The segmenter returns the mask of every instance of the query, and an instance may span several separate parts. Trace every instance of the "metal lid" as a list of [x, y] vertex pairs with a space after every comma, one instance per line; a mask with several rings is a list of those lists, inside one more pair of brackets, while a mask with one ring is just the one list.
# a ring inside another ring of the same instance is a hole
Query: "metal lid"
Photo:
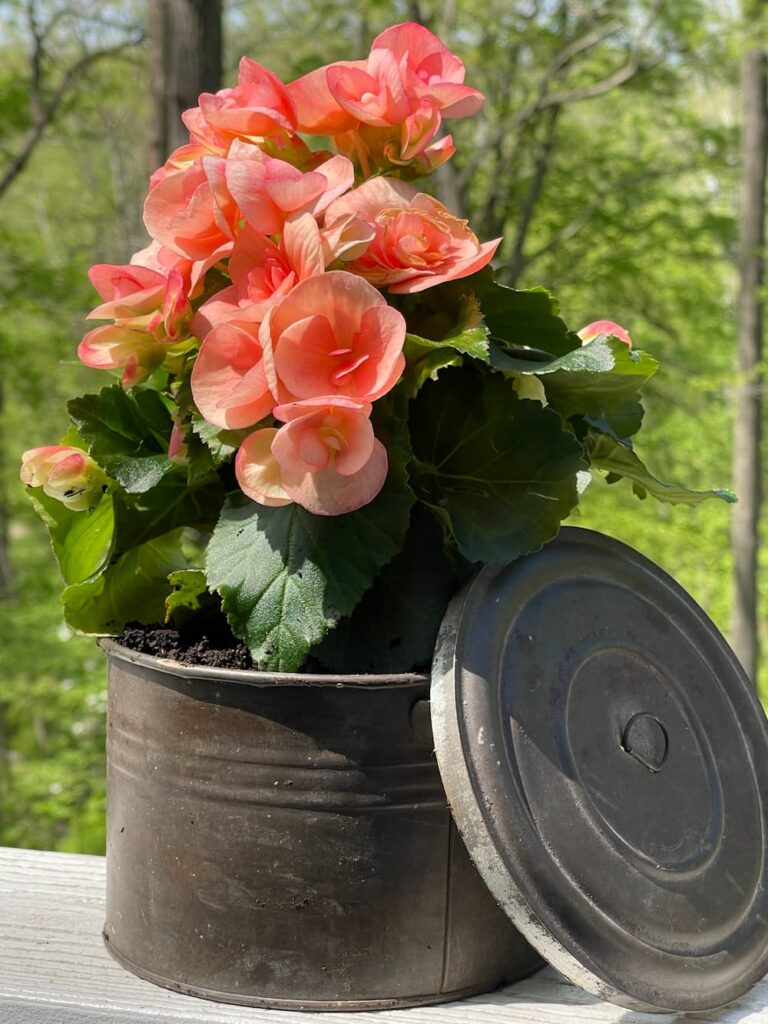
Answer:
[[629, 547], [589, 530], [565, 528], [551, 545], [506, 567], [484, 567], [451, 605], [442, 626], [433, 669], [432, 716], [439, 767], [458, 827], [484, 880], [517, 927], [550, 962], [573, 981], [598, 996], [634, 1009], [687, 1011], [716, 1008], [744, 994], [768, 969], [768, 867], [765, 844], [768, 789], [768, 734], [766, 720], [749, 683], [723, 638], [690, 597], [667, 574]]

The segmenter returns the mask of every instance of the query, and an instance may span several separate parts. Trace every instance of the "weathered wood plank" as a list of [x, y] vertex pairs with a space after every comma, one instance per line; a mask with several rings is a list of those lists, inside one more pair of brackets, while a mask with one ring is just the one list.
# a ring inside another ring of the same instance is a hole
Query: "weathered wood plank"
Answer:
[[[103, 916], [104, 863], [101, 858], [0, 848], [0, 1024], [166, 1024], [170, 1021], [200, 1024], [302, 1024], [318, 1017], [290, 1011], [268, 1011], [217, 1004], [172, 993], [137, 979], [117, 965], [104, 950], [100, 935]], [[631, 1012], [594, 999], [569, 984], [552, 970], [545, 970], [535, 977], [500, 992], [449, 1005], [366, 1014], [340, 1013], [327, 1016], [329, 1024], [410, 1024], [646, 1024], [695, 1020], [704, 1022], [768, 1024], [768, 982], [763, 981], [749, 996], [725, 1010], [695, 1015], [654, 1015]]]

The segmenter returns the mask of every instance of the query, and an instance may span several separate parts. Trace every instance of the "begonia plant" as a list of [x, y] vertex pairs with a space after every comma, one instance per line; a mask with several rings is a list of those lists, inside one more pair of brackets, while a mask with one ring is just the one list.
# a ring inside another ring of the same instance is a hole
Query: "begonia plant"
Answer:
[[464, 83], [464, 65], [433, 34], [417, 24], [400, 24], [377, 36], [366, 59], [326, 65], [289, 84], [244, 56], [236, 87], [205, 95], [183, 117], [191, 139], [152, 175], [143, 215], [152, 242], [125, 265], [94, 265], [89, 276], [101, 300], [88, 319], [105, 322], [86, 333], [77, 352], [84, 363], [118, 378], [68, 404], [72, 426], [62, 443], [25, 452], [21, 477], [47, 526], [66, 585], [62, 596], [66, 620], [77, 632], [118, 635], [127, 622], [167, 622], [193, 629], [209, 615], [224, 615], [260, 669], [294, 671], [308, 663], [332, 671], [404, 671], [428, 663], [446, 601], [476, 564], [508, 562], [549, 542], [575, 506], [593, 471], [628, 481], [637, 496], [693, 504], [723, 492], [694, 492], [660, 482], [649, 473], [632, 446], [643, 417], [639, 391], [658, 368], [619, 325], [603, 319], [573, 332], [546, 289], [512, 290], [496, 282], [491, 264], [502, 239], [479, 241], [469, 226], [413, 180], [428, 176], [455, 151], [442, 122], [477, 114], [485, 97]]

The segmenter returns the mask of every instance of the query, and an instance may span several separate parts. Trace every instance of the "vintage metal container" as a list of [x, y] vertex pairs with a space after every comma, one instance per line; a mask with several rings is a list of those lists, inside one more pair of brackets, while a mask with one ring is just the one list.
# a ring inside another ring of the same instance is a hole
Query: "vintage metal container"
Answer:
[[293, 1009], [364, 1009], [435, 1003], [486, 990], [531, 972], [542, 962], [501, 911], [472, 864], [452, 820], [433, 750], [426, 676], [323, 677], [193, 668], [139, 654], [104, 640], [109, 662], [108, 759], [107, 915], [104, 935], [110, 950], [128, 969], [158, 984], [187, 993], [235, 1003]]
[[588, 992], [636, 1010], [708, 1011], [741, 997], [768, 969], [768, 724], [751, 685], [722, 636], [686, 592], [649, 560], [617, 541], [587, 530], [567, 528], [548, 546], [507, 566], [485, 566], [454, 597], [441, 624], [431, 676], [321, 677], [184, 668], [105, 643], [110, 660], [107, 942], [116, 956], [138, 974], [174, 989], [228, 1001], [305, 1009], [374, 1008], [446, 1001], [528, 974], [540, 962], [531, 947]]

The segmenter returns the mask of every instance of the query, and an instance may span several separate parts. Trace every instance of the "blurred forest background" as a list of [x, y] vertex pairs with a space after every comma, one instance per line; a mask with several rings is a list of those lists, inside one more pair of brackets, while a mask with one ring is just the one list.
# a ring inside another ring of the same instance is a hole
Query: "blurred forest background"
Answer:
[[[489, 97], [480, 117], [452, 125], [459, 152], [435, 183], [442, 200], [466, 217], [483, 240], [503, 234], [504, 283], [522, 287], [544, 284], [558, 296], [567, 322], [575, 328], [602, 317], [619, 321], [663, 366], [651, 390], [639, 448], [662, 478], [702, 488], [732, 484], [734, 410], [752, 414], [752, 479], [759, 450], [759, 322], [751, 327], [753, 372], [737, 367], [742, 98], [738, 80], [745, 52], [756, 47], [758, 11], [721, 0], [302, 0], [203, 0], [21, 1], [0, 3], [0, 597], [0, 844], [100, 853], [103, 849], [105, 665], [94, 642], [70, 635], [61, 622], [56, 571], [43, 527], [32, 514], [18, 481], [18, 457], [24, 448], [57, 441], [65, 428], [65, 397], [97, 382], [74, 358], [86, 312], [95, 302], [85, 271], [94, 262], [123, 263], [146, 242], [140, 211], [149, 172], [175, 140], [167, 118], [181, 102], [164, 79], [181, 46], [199, 46], [199, 65], [181, 57], [177, 77], [220, 74], [231, 84], [242, 52], [289, 80], [331, 60], [363, 56], [376, 32], [399, 20], [419, 20], [441, 36], [468, 65], [467, 81]], [[685, 586], [728, 635], [734, 588], [730, 509], [717, 501], [693, 509], [638, 502], [625, 482], [612, 487], [596, 479], [585, 495], [579, 522], [621, 538], [655, 559]], [[762, 583], [756, 620], [763, 640], [768, 639], [768, 584]], [[185, 8], [203, 22], [202, 41], [189, 41], [193, 23]], [[768, 694], [768, 661], [762, 659], [759, 676]], [[218, 18], [223, 24], [223, 58], [218, 55]]]

